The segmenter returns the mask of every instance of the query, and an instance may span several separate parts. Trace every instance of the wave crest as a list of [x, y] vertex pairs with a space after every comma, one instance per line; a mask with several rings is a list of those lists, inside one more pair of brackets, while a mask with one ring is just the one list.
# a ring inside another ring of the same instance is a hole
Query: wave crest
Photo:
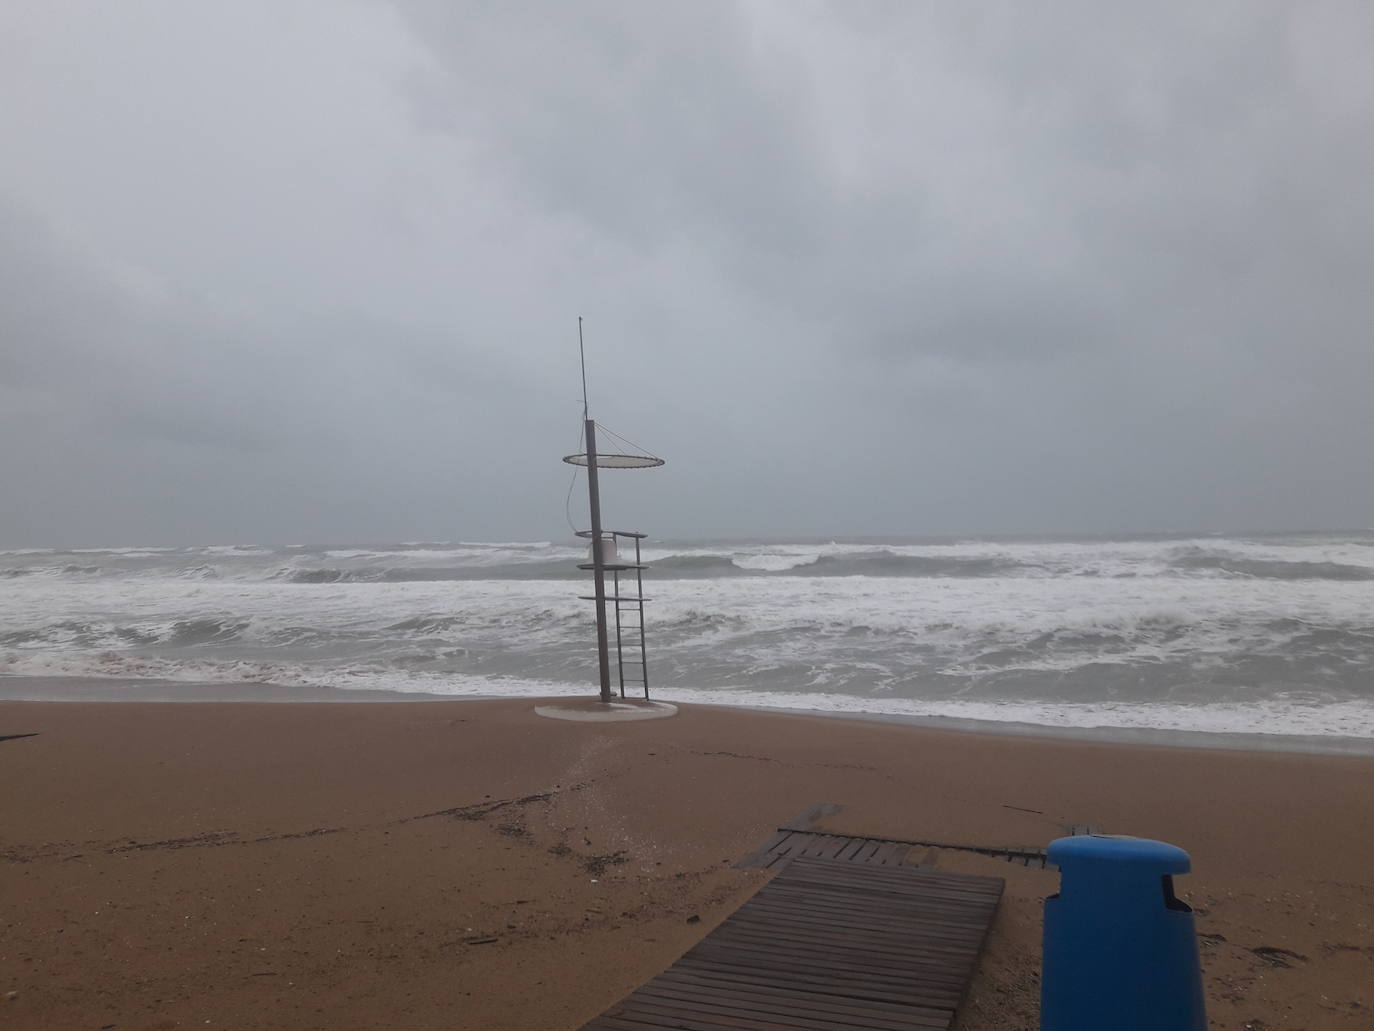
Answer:
[[1249, 558], [1221, 551], [1209, 551], [1202, 549], [1185, 549], [1173, 558], [1171, 564], [1174, 568], [1186, 570], [1213, 570], [1234, 575], [1276, 580], [1307, 580], [1362, 581], [1374, 580], [1374, 568], [1327, 561], [1303, 561]]

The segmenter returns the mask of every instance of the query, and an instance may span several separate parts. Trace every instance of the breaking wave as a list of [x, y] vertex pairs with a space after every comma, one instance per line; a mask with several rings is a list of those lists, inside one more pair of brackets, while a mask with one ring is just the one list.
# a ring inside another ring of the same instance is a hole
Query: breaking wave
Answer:
[[821, 556], [809, 572], [819, 575], [834, 575], [940, 577], [979, 577], [1023, 574], [1039, 568], [1013, 559], [989, 557], [923, 556], [897, 553], [885, 550], [873, 553]]
[[249, 625], [248, 620], [202, 619], [176, 620], [168, 630], [165, 640], [169, 645], [181, 647], [212, 643], [223, 643], [237, 639]]
[[1374, 567], [1322, 561], [1304, 561], [1248, 558], [1232, 554], [1191, 549], [1173, 559], [1172, 564], [1175, 568], [1187, 570], [1213, 570], [1239, 576], [1285, 580], [1306, 580], [1363, 581], [1374, 580]]
[[280, 571], [275, 578], [298, 584], [331, 584], [347, 582], [352, 582], [359, 579], [359, 575], [351, 571], [332, 568], [318, 568], [314, 569], [285, 569]]
[[657, 574], [679, 576], [868, 576], [917, 577], [1017, 575], [1036, 572], [1038, 566], [1003, 557], [926, 556], [900, 553], [890, 549], [877, 549], [834, 554], [784, 555], [765, 553], [739, 553], [685, 554], [649, 559], [648, 566]]

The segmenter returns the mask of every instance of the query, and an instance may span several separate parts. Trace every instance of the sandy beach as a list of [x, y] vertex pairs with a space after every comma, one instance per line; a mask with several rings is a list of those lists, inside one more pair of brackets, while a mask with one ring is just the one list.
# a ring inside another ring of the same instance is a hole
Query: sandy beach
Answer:
[[[1044, 845], [1072, 823], [1171, 841], [1191, 851], [1195, 873], [1179, 881], [1180, 894], [1196, 908], [1212, 1027], [1352, 1030], [1374, 1025], [1374, 923], [1374, 758], [1132, 746], [941, 731], [892, 724], [693, 706], [671, 719], [617, 725], [541, 720], [526, 699], [403, 704], [0, 702], [0, 772], [9, 791], [0, 837], [0, 1021], [8, 1028], [162, 1029], [179, 1027], [573, 1029], [670, 963], [746, 899], [770, 875], [731, 865], [812, 802], [840, 804], [824, 826], [840, 832], [983, 846]], [[1055, 890], [1057, 876], [953, 849], [929, 849], [918, 857], [943, 869], [1005, 876], [1008, 889], [960, 1022], [964, 1031], [1036, 1027], [1041, 899]]]

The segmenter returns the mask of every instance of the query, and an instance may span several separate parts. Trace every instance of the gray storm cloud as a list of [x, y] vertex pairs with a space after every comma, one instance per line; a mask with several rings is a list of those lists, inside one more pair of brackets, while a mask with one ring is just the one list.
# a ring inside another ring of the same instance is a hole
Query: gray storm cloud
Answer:
[[1030, 532], [1365, 526], [1374, 518], [1370, 261], [1374, 258], [1374, 141], [1366, 131], [1374, 16], [1365, 4], [1171, 4], [1128, 12], [1093, 5], [719, 4], [18, 3], [0, 19], [0, 546], [553, 536], [565, 532], [566, 466], [580, 417], [575, 317], [587, 316], [593, 414], [670, 459], [667, 468], [609, 482], [616, 519], [663, 535]]

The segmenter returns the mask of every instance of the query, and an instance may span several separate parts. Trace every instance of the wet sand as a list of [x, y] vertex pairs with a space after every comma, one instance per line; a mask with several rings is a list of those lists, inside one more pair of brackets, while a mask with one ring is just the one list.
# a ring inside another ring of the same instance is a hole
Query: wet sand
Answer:
[[[0, 774], [8, 790], [0, 832], [0, 1021], [6, 1028], [475, 1028], [572, 1029], [666, 966], [745, 900], [769, 875], [730, 866], [812, 802], [843, 805], [824, 825], [839, 832], [984, 846], [1045, 845], [1071, 823], [1168, 840], [1192, 852], [1195, 872], [1177, 883], [1196, 910], [1213, 1027], [1318, 1029], [1374, 1027], [1374, 759], [1151, 747], [940, 731], [894, 724], [693, 706], [671, 719], [612, 725], [545, 720], [524, 700], [364, 704], [0, 702]], [[1041, 898], [1055, 890], [1056, 875], [946, 848], [917, 853], [940, 868], [1005, 876], [1009, 888], [960, 1023], [964, 1031], [1036, 1027]]]

